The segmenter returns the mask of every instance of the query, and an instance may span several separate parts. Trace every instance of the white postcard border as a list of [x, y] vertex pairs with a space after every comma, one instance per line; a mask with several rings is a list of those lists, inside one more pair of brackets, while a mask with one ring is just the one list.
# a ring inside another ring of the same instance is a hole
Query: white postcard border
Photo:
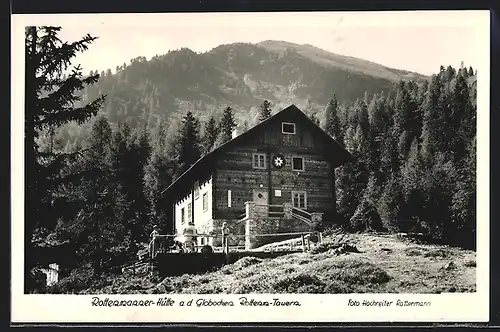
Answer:
[[[192, 306], [108, 307], [92, 307], [92, 295], [23, 295], [24, 187], [24, 114], [23, 110], [24, 96], [24, 26], [29, 25], [92, 25], [105, 24], [130, 25], [135, 21], [138, 25], [147, 24], [147, 15], [168, 15], [166, 14], [144, 14], [12, 15], [12, 56], [11, 163], [12, 190], [11, 209], [12, 220], [11, 235], [12, 248], [11, 255], [11, 322], [35, 323], [62, 322], [159, 322], [163, 323], [174, 322], [337, 322], [484, 322], [489, 320], [489, 139], [490, 16], [488, 11], [449, 11], [445, 12], [415, 12], [411, 19], [400, 20], [394, 13], [378, 12], [365, 13], [357, 22], [361, 25], [423, 25], [442, 26], [465, 25], [477, 29], [477, 44], [468, 46], [477, 48], [481, 61], [478, 69], [477, 122], [478, 128], [477, 143], [477, 292], [468, 294], [439, 294], [431, 295], [409, 294], [361, 294], [315, 295], [291, 294], [265, 295], [100, 295], [100, 299], [141, 300], [156, 300], [166, 297], [176, 302], [194, 300]], [[180, 24], [199, 24], [203, 20], [181, 19], [181, 15], [204, 15], [212, 25], [224, 22], [234, 24], [258, 24], [258, 20], [251, 23], [244, 20], [246, 14], [210, 14], [168, 14]], [[386, 307], [348, 306], [349, 299], [359, 301], [367, 300], [408, 301], [431, 301], [430, 307]], [[278, 298], [282, 301], [300, 301], [301, 307], [243, 307], [238, 304], [241, 296], [262, 301]], [[233, 301], [236, 306], [196, 307], [196, 300], [201, 299]], [[259, 15], [287, 15], [301, 18], [301, 24], [317, 25], [320, 20], [307, 20], [308, 13], [263, 13]], [[323, 20], [329, 13], [319, 13]]]

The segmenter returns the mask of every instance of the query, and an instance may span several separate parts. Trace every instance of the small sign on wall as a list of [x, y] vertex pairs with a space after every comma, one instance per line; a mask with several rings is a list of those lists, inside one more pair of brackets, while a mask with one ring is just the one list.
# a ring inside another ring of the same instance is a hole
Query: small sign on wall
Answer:
[[275, 196], [277, 197], [281, 197], [281, 190], [275, 190]]

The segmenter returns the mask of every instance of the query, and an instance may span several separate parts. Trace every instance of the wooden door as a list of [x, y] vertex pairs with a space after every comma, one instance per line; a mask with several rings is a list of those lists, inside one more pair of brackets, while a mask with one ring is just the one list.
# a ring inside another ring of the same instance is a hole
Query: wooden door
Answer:
[[268, 216], [268, 194], [267, 189], [254, 189], [253, 192], [253, 200], [256, 204], [255, 208], [255, 212], [258, 217], [263, 218], [267, 218]]
[[267, 189], [254, 189], [253, 192], [253, 201], [254, 201], [256, 205], [268, 205], [268, 193]]

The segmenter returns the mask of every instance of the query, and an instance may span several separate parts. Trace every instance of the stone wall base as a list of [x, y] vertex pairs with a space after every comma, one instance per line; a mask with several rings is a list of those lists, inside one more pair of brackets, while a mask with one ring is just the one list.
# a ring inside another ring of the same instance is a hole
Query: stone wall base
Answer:
[[301, 221], [294, 219], [282, 219], [276, 220], [262, 219], [250, 220], [250, 219], [246, 221], [246, 249], [248, 250], [256, 248], [266, 244], [285, 240], [300, 237], [300, 234], [290, 235], [274, 235], [258, 236], [261, 235], [267, 234], [288, 233], [309, 232], [314, 230], [311, 226]]

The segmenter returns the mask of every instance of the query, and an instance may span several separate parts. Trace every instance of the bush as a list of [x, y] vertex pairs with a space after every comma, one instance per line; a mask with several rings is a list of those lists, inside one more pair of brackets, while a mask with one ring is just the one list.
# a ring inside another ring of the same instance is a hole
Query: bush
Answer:
[[424, 254], [424, 257], [429, 257], [433, 258], [437, 257], [441, 258], [445, 258], [449, 256], [449, 253], [446, 251], [442, 249], [437, 249], [435, 250], [429, 251]]
[[47, 278], [46, 274], [40, 269], [36, 268], [31, 271], [31, 280], [33, 284], [33, 292], [36, 293], [45, 293], [47, 290], [46, 281], [47, 283]]
[[318, 245], [312, 248], [310, 252], [313, 254], [324, 253], [322, 252], [327, 252], [332, 249], [335, 249], [339, 247], [343, 244], [347, 244], [348, 238], [349, 237], [341, 235], [336, 237], [335, 237], [328, 240], [324, 241]]
[[67, 277], [61, 279], [55, 284], [48, 288], [48, 293], [56, 294], [60, 294], [77, 293], [81, 291], [85, 290], [89, 288], [94, 284], [93, 275], [93, 270], [87, 266], [82, 268], [73, 270]]
[[329, 294], [340, 294], [353, 293], [352, 288], [345, 284], [332, 280], [325, 286], [324, 293]]
[[359, 204], [354, 214], [350, 220], [350, 224], [351, 230], [356, 231], [364, 231], [371, 230], [380, 232], [385, 231], [381, 218], [375, 206], [368, 202], [365, 201]]
[[251, 256], [247, 256], [240, 259], [234, 263], [230, 266], [228, 266], [229, 269], [232, 265], [232, 267], [239, 270], [246, 267], [257, 264], [263, 261], [262, 260], [262, 259], [255, 257]]
[[327, 285], [316, 276], [304, 273], [283, 277], [271, 285], [276, 293], [312, 293], [310, 294], [324, 293], [324, 290]]
[[267, 273], [264, 273], [242, 279], [237, 279], [233, 285], [232, 285], [230, 293], [238, 294], [259, 293], [274, 293], [270, 284], [272, 280]]
[[407, 256], [421, 256], [425, 254], [427, 250], [423, 248], [413, 247], [409, 247], [411, 248], [406, 248], [404, 251]]
[[337, 276], [338, 279], [347, 283], [350, 284], [366, 285], [371, 284], [382, 284], [387, 282], [390, 280], [390, 276], [383, 270], [376, 266], [372, 264], [363, 262], [353, 262], [340, 267]]
[[209, 245], [204, 245], [201, 249], [201, 253], [204, 254], [209, 255], [207, 254], [212, 254], [213, 252], [213, 248]]
[[464, 262], [464, 266], [467, 267], [476, 267], [476, 261], [474, 260], [468, 260]]
[[345, 283], [350, 287], [354, 285], [359, 285], [382, 284], [388, 282], [391, 278], [386, 272], [375, 265], [368, 262], [353, 260], [345, 260], [339, 261], [332, 259], [328, 262], [318, 262], [316, 267], [311, 271], [321, 276], [323, 280], [336, 283], [340, 282]]

